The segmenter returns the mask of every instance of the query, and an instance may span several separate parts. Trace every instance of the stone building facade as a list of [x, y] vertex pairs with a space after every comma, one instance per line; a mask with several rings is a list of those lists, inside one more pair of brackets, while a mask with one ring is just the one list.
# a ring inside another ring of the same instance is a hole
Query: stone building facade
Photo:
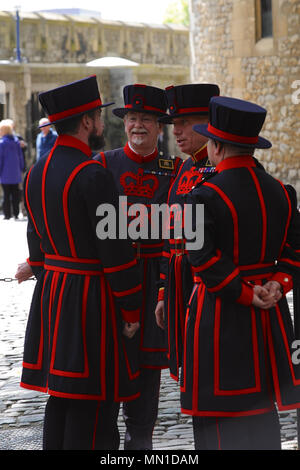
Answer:
[[191, 66], [192, 82], [214, 82], [219, 84], [222, 94], [252, 101], [266, 108], [268, 112], [262, 134], [273, 142], [272, 150], [258, 151], [256, 154], [269, 172], [282, 180], [295, 186], [300, 198], [300, 0], [190, 0], [191, 25], [190, 29], [191, 39]]
[[[21, 62], [16, 61], [17, 38], [15, 13], [0, 10], [0, 118], [10, 117], [14, 120], [17, 131], [26, 137], [29, 144], [30, 162], [35, 156], [35, 138], [38, 131], [37, 125], [42, 113], [38, 101], [39, 92], [94, 74], [97, 76], [103, 101], [115, 101], [117, 107], [122, 104], [122, 90], [125, 85], [132, 83], [143, 83], [164, 88], [172, 84], [181, 84], [190, 81], [190, 63], [189, 32], [185, 27], [174, 26], [127, 23], [105, 20], [94, 17], [73, 16], [50, 13], [20, 13], [20, 34]], [[124, 140], [122, 121], [112, 114], [110, 106], [105, 111], [107, 149], [121, 144]], [[107, 57], [116, 57], [135, 62], [126, 66], [122, 65], [112, 67], [108, 65], [94, 66], [87, 65], [90, 61]], [[176, 151], [170, 132], [165, 131], [170, 153]]]

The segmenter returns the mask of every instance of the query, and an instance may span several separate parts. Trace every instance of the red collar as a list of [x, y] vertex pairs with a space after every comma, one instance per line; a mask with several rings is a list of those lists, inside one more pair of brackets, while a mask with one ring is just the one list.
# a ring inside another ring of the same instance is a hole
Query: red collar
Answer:
[[59, 135], [56, 141], [56, 145], [60, 145], [64, 146], [71, 147], [78, 149], [83, 152], [86, 156], [90, 158], [92, 155], [92, 151], [90, 147], [80, 140], [70, 135]]
[[127, 142], [124, 148], [124, 151], [125, 153], [128, 157], [136, 162], [141, 163], [145, 163], [153, 160], [157, 157], [158, 153], [158, 149], [156, 147], [154, 151], [154, 152], [149, 155], [145, 156], [143, 156], [133, 151], [129, 146], [128, 142]]
[[227, 158], [221, 161], [216, 167], [216, 171], [219, 173], [225, 170], [236, 168], [245, 167], [256, 167], [256, 163], [251, 155], [242, 155], [240, 156], [236, 156]]
[[191, 158], [195, 161], [193, 162], [198, 162], [206, 158], [207, 158], [208, 154], [207, 153], [207, 144], [206, 144], [197, 151], [191, 155]]

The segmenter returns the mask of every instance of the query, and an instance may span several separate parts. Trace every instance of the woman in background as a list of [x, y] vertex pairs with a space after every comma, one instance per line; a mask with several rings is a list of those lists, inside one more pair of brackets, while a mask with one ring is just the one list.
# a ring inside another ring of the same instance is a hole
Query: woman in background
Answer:
[[24, 168], [24, 160], [21, 147], [19, 141], [13, 134], [13, 129], [11, 123], [7, 120], [0, 121], [0, 180], [2, 185], [4, 196], [3, 205], [4, 219], [11, 219], [11, 205], [15, 219], [17, 219], [19, 214], [19, 185], [22, 180], [22, 171]]

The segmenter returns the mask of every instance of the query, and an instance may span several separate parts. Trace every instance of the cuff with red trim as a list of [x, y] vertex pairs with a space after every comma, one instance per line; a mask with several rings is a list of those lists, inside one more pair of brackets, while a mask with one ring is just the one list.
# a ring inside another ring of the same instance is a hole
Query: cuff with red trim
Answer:
[[134, 310], [130, 310], [132, 311], [121, 309], [121, 311], [122, 317], [125, 322], [132, 323], [138, 322], [140, 319], [140, 309]]
[[253, 290], [253, 286], [250, 284], [248, 284], [245, 282], [242, 283], [242, 288], [241, 293], [238, 299], [237, 300], [238, 303], [246, 306], [250, 306], [252, 303], [254, 294]]
[[285, 294], [290, 291], [293, 287], [293, 280], [292, 276], [286, 273], [280, 272], [278, 272], [274, 274], [271, 279], [272, 281], [276, 281], [280, 283], [282, 287], [283, 293], [284, 294]]
[[163, 287], [159, 289], [158, 296], [158, 301], [160, 301], [164, 300], [164, 287]]
[[30, 258], [27, 258], [26, 261], [30, 266], [39, 266], [43, 267], [44, 265], [44, 261], [31, 261]]

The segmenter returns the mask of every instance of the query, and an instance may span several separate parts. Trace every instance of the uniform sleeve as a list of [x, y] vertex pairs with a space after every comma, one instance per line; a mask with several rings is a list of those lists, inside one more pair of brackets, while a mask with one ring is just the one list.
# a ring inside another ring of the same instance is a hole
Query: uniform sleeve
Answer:
[[28, 222], [27, 225], [27, 240], [29, 252], [29, 257], [26, 262], [31, 266], [32, 271], [37, 278], [39, 277], [42, 272], [44, 268], [44, 254], [41, 248], [41, 235], [40, 235], [35, 222], [33, 216], [29, 203], [28, 196], [27, 198], [28, 183], [30, 171], [25, 175], [24, 182], [24, 203], [27, 213]]
[[[136, 262], [135, 253], [128, 238], [119, 238], [118, 233], [118, 194], [111, 173], [101, 167], [100, 171], [96, 171], [88, 178], [83, 192], [92, 226], [96, 236], [96, 246], [99, 258], [103, 266], [104, 273], [109, 283], [116, 301], [119, 303], [124, 321], [132, 322], [139, 321], [140, 317], [140, 310], [142, 299], [142, 288], [140, 272]], [[107, 222], [107, 229], [113, 231], [106, 238], [100, 239], [99, 227], [103, 227]], [[110, 211], [105, 215], [99, 215], [98, 207], [105, 203]]]
[[[199, 276], [205, 285], [208, 291], [213, 293], [222, 298], [231, 302], [237, 302], [247, 306], [251, 305], [253, 298], [253, 286], [243, 280], [239, 269], [228, 256], [217, 247], [215, 242], [216, 238], [217, 229], [209, 202], [209, 198], [205, 197], [205, 188], [201, 187], [188, 195], [186, 202], [195, 206], [196, 203], [204, 204], [204, 239], [202, 249], [188, 250], [188, 257], [190, 262], [194, 269], [195, 274]], [[193, 218], [193, 231], [196, 231], [196, 220]], [[193, 217], [197, 211], [193, 210]]]
[[286, 185], [285, 188], [291, 204], [291, 218], [287, 233], [286, 242], [277, 261], [276, 271], [272, 279], [277, 281], [281, 284], [284, 295], [293, 288], [293, 280], [296, 280], [299, 284], [300, 278], [300, 214], [297, 208], [297, 198], [295, 189], [291, 185]]

